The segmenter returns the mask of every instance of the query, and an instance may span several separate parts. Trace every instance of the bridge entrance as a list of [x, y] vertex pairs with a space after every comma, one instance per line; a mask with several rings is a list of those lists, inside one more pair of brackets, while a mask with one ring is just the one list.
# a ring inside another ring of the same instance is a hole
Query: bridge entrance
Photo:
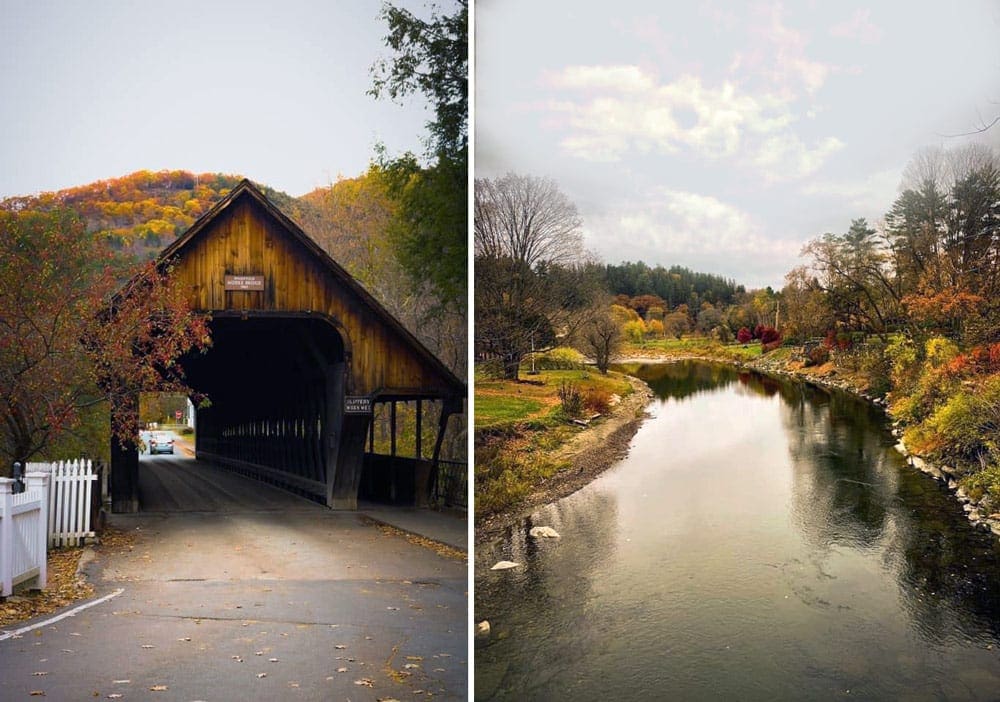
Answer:
[[[418, 475], [409, 476], [417, 503], [437, 483], [440, 444], [450, 416], [463, 411], [465, 385], [250, 182], [244, 181], [160, 255], [159, 264], [172, 267], [194, 310], [211, 315], [212, 349], [179, 359], [191, 387], [207, 395], [210, 401], [196, 411], [195, 453], [197, 458], [291, 490], [337, 509], [356, 509], [365, 469], [365, 452], [375, 405], [388, 402], [439, 401], [438, 432], [432, 455]], [[112, 450], [111, 491], [114, 512], [139, 511], [138, 454], [134, 448], [115, 445]], [[393, 487], [378, 484], [383, 480], [397, 480], [401, 468], [366, 476], [366, 491], [396, 493]]]

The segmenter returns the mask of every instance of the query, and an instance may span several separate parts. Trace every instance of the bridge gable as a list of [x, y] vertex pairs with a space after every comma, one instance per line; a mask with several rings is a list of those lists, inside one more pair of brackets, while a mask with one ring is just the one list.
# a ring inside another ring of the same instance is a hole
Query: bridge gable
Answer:
[[342, 336], [350, 369], [348, 393], [387, 398], [428, 397], [460, 397], [465, 395], [465, 385], [371, 296], [367, 291], [294, 223], [277, 209], [249, 180], [245, 180], [160, 255], [160, 262], [171, 264], [194, 309], [218, 316], [317, 316], [330, 322]]

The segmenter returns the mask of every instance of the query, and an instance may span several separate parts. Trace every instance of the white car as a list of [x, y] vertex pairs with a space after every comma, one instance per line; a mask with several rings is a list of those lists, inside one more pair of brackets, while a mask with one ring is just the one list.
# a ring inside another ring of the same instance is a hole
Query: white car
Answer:
[[174, 454], [174, 441], [172, 435], [167, 432], [151, 432], [149, 442], [149, 453], [152, 455], [160, 453]]

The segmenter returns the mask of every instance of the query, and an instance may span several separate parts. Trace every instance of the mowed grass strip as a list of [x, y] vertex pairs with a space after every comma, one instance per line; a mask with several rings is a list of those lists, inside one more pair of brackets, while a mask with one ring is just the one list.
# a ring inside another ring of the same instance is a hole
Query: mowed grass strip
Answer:
[[547, 370], [528, 376], [523, 373], [519, 381], [491, 379], [477, 373], [475, 381], [475, 415], [474, 428], [480, 429], [520, 422], [551, 418], [560, 406], [559, 389], [563, 383], [574, 383], [583, 391], [602, 391], [611, 394], [624, 395], [631, 391], [631, 385], [623, 379], [614, 375], [604, 376], [593, 370]]

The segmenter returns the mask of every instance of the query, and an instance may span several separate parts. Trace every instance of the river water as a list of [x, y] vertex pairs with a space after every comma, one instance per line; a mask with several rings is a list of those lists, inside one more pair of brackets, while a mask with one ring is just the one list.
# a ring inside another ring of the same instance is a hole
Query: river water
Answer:
[[[831, 699], [1000, 700], [1000, 551], [993, 537], [970, 526], [957, 502], [932, 479], [903, 465], [881, 411], [849, 396], [701, 362], [626, 367], [651, 385], [657, 396], [625, 459], [578, 493], [535, 512], [494, 544], [476, 549], [475, 619], [492, 623], [491, 642], [475, 649], [475, 699], [558, 700], [823, 700]], [[535, 525], [553, 526], [562, 538], [535, 541], [526, 534]], [[514, 570], [492, 572], [489, 567], [502, 558], [522, 564]]]

